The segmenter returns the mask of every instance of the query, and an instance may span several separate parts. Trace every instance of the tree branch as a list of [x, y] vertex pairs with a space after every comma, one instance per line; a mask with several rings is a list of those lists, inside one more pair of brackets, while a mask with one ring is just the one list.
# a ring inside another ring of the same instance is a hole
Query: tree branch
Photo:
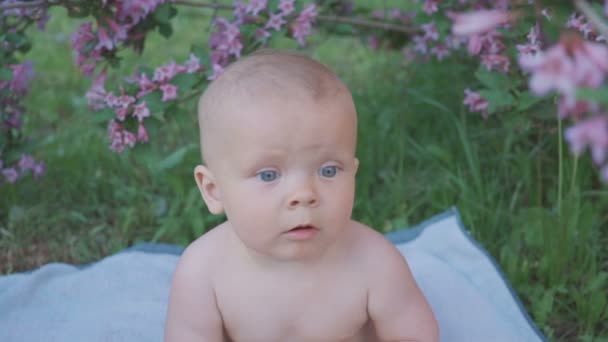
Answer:
[[42, 7], [47, 7], [58, 3], [53, 1], [47, 0], [37, 0], [39, 1], [20, 2], [9, 4], [0, 5], [0, 11], [23, 8]]
[[210, 8], [216, 10], [234, 10], [234, 7], [230, 5], [223, 5], [215, 3], [207, 3], [197, 2], [185, 0], [175, 0], [171, 3], [178, 5], [190, 6], [191, 7]]
[[[382, 29], [382, 30], [399, 32], [401, 33], [410, 34], [418, 32], [416, 28], [378, 21], [369, 20], [331, 15], [318, 15], [316, 19], [320, 21], [350, 24], [363, 27]], [[44, 7], [59, 4], [59, 2], [48, 0], [36, 0], [38, 1], [21, 2], [10, 4], [0, 5], [0, 11], [21, 8]], [[234, 10], [234, 7], [230, 5], [223, 5], [215, 3], [209, 3], [184, 0], [175, 0], [171, 3], [178, 5], [203, 8], [209, 8], [215, 10]]]
[[[418, 32], [417, 28], [398, 25], [384, 22], [337, 16], [319, 15], [315, 18], [320, 21], [342, 23], [350, 24], [363, 27], [383, 29], [383, 30], [392, 31], [410, 34]], [[215, 10], [234, 10], [234, 6], [228, 5], [221, 5], [213, 3], [208, 3], [184, 0], [176, 0], [172, 3], [179, 5], [204, 8], [211, 8]]]

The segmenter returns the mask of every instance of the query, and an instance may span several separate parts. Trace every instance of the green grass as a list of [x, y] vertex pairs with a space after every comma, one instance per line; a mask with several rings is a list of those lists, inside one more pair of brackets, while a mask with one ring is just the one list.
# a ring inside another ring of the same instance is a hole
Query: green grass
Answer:
[[[354, 39], [318, 35], [307, 50], [331, 67], [350, 85], [359, 111], [359, 143], [357, 152], [360, 161], [354, 217], [384, 232], [412, 225], [455, 205], [461, 213], [465, 224], [499, 262], [537, 324], [552, 341], [608, 341], [608, 209], [608, 187], [600, 184], [587, 155], [575, 161], [564, 146], [561, 178], [557, 126], [552, 106], [537, 105], [526, 112], [492, 116], [488, 121], [467, 112], [462, 103], [463, 88], [474, 84], [473, 65], [466, 61], [405, 65], [399, 53], [373, 52]], [[185, 104], [186, 111], [164, 124], [150, 128], [151, 143], [120, 155], [110, 152], [103, 125], [96, 124], [83, 96], [90, 83], [75, 70], [67, 38], [78, 24], [56, 11], [47, 31], [33, 33], [35, 47], [26, 57], [34, 60], [37, 77], [26, 102], [28, 109], [26, 129], [36, 156], [45, 160], [49, 169], [45, 177], [37, 181], [28, 178], [16, 185], [0, 187], [0, 273], [23, 271], [53, 261], [80, 263], [92, 261], [143, 240], [187, 244], [223, 219], [207, 213], [194, 182], [191, 170], [199, 162], [198, 139], [193, 102]], [[193, 10], [175, 23], [175, 38], [167, 42], [157, 35], [152, 36], [142, 57], [127, 53], [121, 70], [128, 75], [138, 63], [156, 66], [171, 58], [183, 62], [192, 43], [206, 43], [208, 20], [204, 11]]]

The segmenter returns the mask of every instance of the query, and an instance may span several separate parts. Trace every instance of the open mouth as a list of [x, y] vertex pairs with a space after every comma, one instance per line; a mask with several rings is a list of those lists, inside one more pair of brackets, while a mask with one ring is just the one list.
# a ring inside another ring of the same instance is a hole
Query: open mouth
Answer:
[[313, 239], [317, 234], [319, 230], [316, 226], [307, 224], [305, 225], [299, 225], [289, 230], [285, 233], [288, 239], [296, 241], [303, 241]]
[[289, 230], [288, 232], [292, 232], [310, 230], [318, 230], [318, 228], [313, 225], [308, 225], [299, 225]]

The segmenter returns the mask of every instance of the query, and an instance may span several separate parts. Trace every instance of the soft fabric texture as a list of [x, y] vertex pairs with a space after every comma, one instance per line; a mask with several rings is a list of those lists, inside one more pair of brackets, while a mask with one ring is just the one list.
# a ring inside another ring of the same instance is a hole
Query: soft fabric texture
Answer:
[[[46, 265], [32, 272], [0, 277], [0, 341], [23, 342], [46, 341], [112, 342], [116, 341], [141, 342], [162, 341], [165, 316], [171, 276], [182, 248], [175, 246], [156, 244], [142, 244], [83, 267], [55, 263]], [[416, 227], [395, 232], [387, 235], [406, 257], [415, 277], [430, 303], [439, 322], [442, 341], [506, 341], [545, 341], [530, 319], [494, 261], [466, 232], [455, 208], [429, 220]]]

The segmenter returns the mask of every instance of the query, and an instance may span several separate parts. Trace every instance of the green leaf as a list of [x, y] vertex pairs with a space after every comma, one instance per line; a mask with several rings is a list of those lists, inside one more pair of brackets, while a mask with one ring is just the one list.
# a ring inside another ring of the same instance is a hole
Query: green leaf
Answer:
[[154, 114], [162, 112], [168, 107], [168, 103], [162, 101], [162, 93], [160, 90], [156, 90], [146, 95], [141, 99], [146, 102], [146, 104], [151, 113]]
[[97, 124], [106, 123], [116, 116], [112, 109], [105, 107], [107, 108], [105, 108], [94, 113], [93, 116], [92, 120], [94, 124]]
[[482, 84], [491, 89], [497, 89], [505, 90], [509, 89], [512, 85], [508, 77], [504, 74], [497, 72], [488, 71], [485, 67], [481, 67], [475, 72], [475, 76]]
[[604, 87], [596, 89], [588, 88], [581, 88], [577, 89], [576, 95], [578, 99], [589, 100], [597, 102], [601, 104], [608, 104], [608, 87], [604, 86]]
[[517, 110], [522, 111], [526, 110], [539, 102], [543, 101], [543, 97], [537, 96], [528, 91], [526, 91], [521, 94], [517, 100], [518, 104]]
[[490, 90], [482, 90], [478, 92], [483, 98], [487, 100], [489, 104], [488, 108], [488, 112], [491, 114], [501, 109], [514, 105], [516, 99], [505, 89], [497, 90], [499, 89], [492, 89]]
[[170, 82], [172, 84], [177, 86], [179, 90], [177, 90], [183, 94], [187, 91], [188, 91], [197, 83], [198, 79], [194, 74], [182, 73], [173, 78]]
[[167, 39], [171, 37], [173, 33], [173, 30], [171, 25], [167, 23], [159, 23], [158, 28], [159, 33], [165, 38]]
[[154, 18], [160, 23], [161, 23], [165, 24], [169, 22], [172, 13], [171, 6], [168, 2], [157, 7], [154, 13]]
[[13, 79], [13, 71], [10, 69], [6, 68], [2, 68], [1, 70], [0, 68], [0, 79], [3, 80], [9, 81]]
[[163, 171], [174, 167], [181, 163], [184, 159], [187, 153], [192, 150], [197, 148], [196, 144], [188, 144], [176, 150], [167, 157], [154, 166], [155, 171]]

